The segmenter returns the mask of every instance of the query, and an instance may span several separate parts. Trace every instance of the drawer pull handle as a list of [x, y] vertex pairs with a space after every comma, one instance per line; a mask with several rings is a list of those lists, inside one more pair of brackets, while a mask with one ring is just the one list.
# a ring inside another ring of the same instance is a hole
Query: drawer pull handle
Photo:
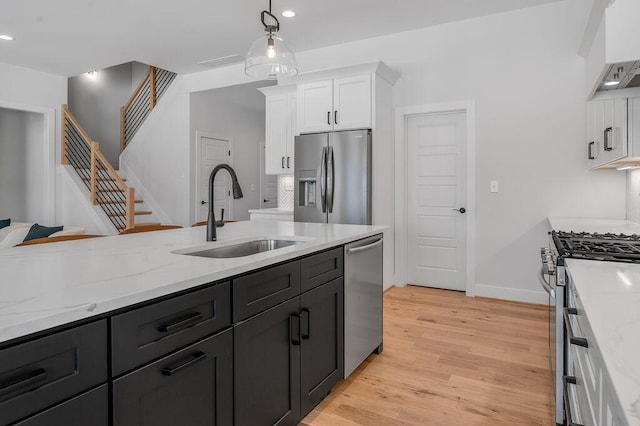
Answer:
[[[289, 336], [290, 344], [295, 346], [299, 346], [301, 343], [300, 335], [301, 321], [301, 315], [297, 313], [292, 313], [289, 317]], [[293, 327], [293, 319], [294, 317], [298, 319], [298, 334], [297, 338], [298, 339], [294, 338]]]
[[158, 328], [159, 331], [165, 333], [172, 333], [179, 330], [190, 327], [202, 321], [203, 321], [203, 313], [195, 312], [182, 317], [178, 318], [172, 322], [161, 325]]
[[162, 374], [168, 376], [172, 376], [185, 369], [197, 363], [206, 359], [207, 355], [206, 353], [198, 351], [176, 365], [166, 367], [161, 370]]
[[8, 379], [2, 383], [0, 383], [0, 395], [3, 395], [11, 393], [21, 388], [36, 384], [47, 379], [47, 372], [43, 369], [38, 369], [33, 371], [27, 372]]
[[310, 310], [307, 308], [302, 308], [301, 311], [304, 314], [306, 314], [306, 333], [301, 333], [301, 338], [306, 340], [310, 338]]
[[580, 337], [575, 337], [573, 332], [571, 323], [569, 319], [569, 315], [579, 315], [576, 308], [565, 307], [563, 315], [566, 326], [568, 332], [569, 338], [570, 343], [579, 346], [583, 347], [588, 348], [588, 344], [587, 339]]
[[570, 426], [583, 426], [582, 424], [574, 422], [573, 419], [569, 397], [568, 392], [568, 385], [571, 384], [576, 385], [577, 381], [575, 376], [563, 376], [564, 387], [563, 396], [566, 415], [567, 425]]

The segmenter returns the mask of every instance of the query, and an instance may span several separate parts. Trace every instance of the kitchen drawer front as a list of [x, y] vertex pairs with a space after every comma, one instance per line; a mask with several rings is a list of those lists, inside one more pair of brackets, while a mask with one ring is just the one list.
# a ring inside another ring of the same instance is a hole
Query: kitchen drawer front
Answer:
[[4, 425], [25, 418], [38, 411], [53, 405], [67, 398], [80, 393], [107, 380], [107, 328], [106, 319], [17, 345], [0, 351], [0, 424]]
[[230, 283], [226, 282], [115, 316], [111, 320], [112, 363], [113, 375], [116, 376], [194, 342], [206, 336], [231, 325], [231, 306]]
[[[569, 379], [565, 384], [564, 393], [565, 391], [565, 405], [570, 404], [565, 409], [566, 415], [570, 416], [570, 420], [574, 423], [586, 426], [595, 426], [596, 424], [589, 405], [586, 392], [586, 388], [584, 384], [582, 372], [575, 346], [568, 347], [567, 375]], [[576, 383], [571, 383], [572, 378]]]
[[233, 313], [234, 323], [248, 318], [300, 294], [300, 261], [295, 261], [241, 277], [233, 280]]
[[77, 426], [108, 426], [109, 417], [108, 400], [108, 385], [105, 384], [93, 390], [58, 405], [16, 424], [15, 426], [50, 426], [54, 425]]
[[305, 292], [318, 286], [328, 282], [343, 275], [344, 267], [344, 261], [343, 248], [339, 247], [325, 252], [310, 256], [301, 260], [301, 291]]
[[163, 358], [155, 362], [116, 379], [113, 384], [113, 424], [117, 426], [166, 426], [181, 425], [198, 426], [229, 425], [233, 423], [233, 329], [228, 329]]

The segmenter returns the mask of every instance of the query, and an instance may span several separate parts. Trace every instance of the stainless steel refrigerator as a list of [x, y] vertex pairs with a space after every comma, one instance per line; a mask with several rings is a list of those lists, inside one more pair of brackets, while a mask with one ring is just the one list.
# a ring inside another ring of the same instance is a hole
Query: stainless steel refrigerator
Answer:
[[310, 222], [370, 225], [372, 221], [371, 206], [371, 130], [357, 130], [338, 132], [302, 135], [295, 138], [294, 196], [294, 222]]

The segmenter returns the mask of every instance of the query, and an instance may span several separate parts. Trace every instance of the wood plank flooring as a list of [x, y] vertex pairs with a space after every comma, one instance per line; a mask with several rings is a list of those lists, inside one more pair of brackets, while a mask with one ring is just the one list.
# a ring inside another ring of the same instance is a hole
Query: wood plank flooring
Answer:
[[542, 305], [534, 305], [481, 298], [469, 298], [459, 292], [408, 286], [403, 288], [393, 288], [384, 294], [384, 352], [380, 355], [372, 355], [347, 379], [337, 384], [330, 395], [303, 420], [301, 424], [311, 426], [340, 425], [554, 425], [548, 356], [548, 308]]

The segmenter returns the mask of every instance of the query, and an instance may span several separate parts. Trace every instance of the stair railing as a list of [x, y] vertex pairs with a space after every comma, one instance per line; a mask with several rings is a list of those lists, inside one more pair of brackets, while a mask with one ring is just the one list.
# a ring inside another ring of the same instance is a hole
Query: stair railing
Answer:
[[156, 67], [150, 66], [148, 71], [143, 78], [127, 102], [120, 108], [120, 148], [122, 152], [138, 130], [149, 114], [155, 107], [159, 99], [166, 91], [171, 83], [176, 77], [175, 73]]
[[62, 105], [62, 114], [61, 136], [62, 144], [62, 164], [72, 165], [89, 190], [92, 204], [100, 205], [116, 228], [120, 231], [134, 227], [135, 219], [135, 209], [134, 188], [128, 186], [107, 160], [99, 148], [99, 143], [92, 140], [77, 120], [69, 110], [67, 105]]

